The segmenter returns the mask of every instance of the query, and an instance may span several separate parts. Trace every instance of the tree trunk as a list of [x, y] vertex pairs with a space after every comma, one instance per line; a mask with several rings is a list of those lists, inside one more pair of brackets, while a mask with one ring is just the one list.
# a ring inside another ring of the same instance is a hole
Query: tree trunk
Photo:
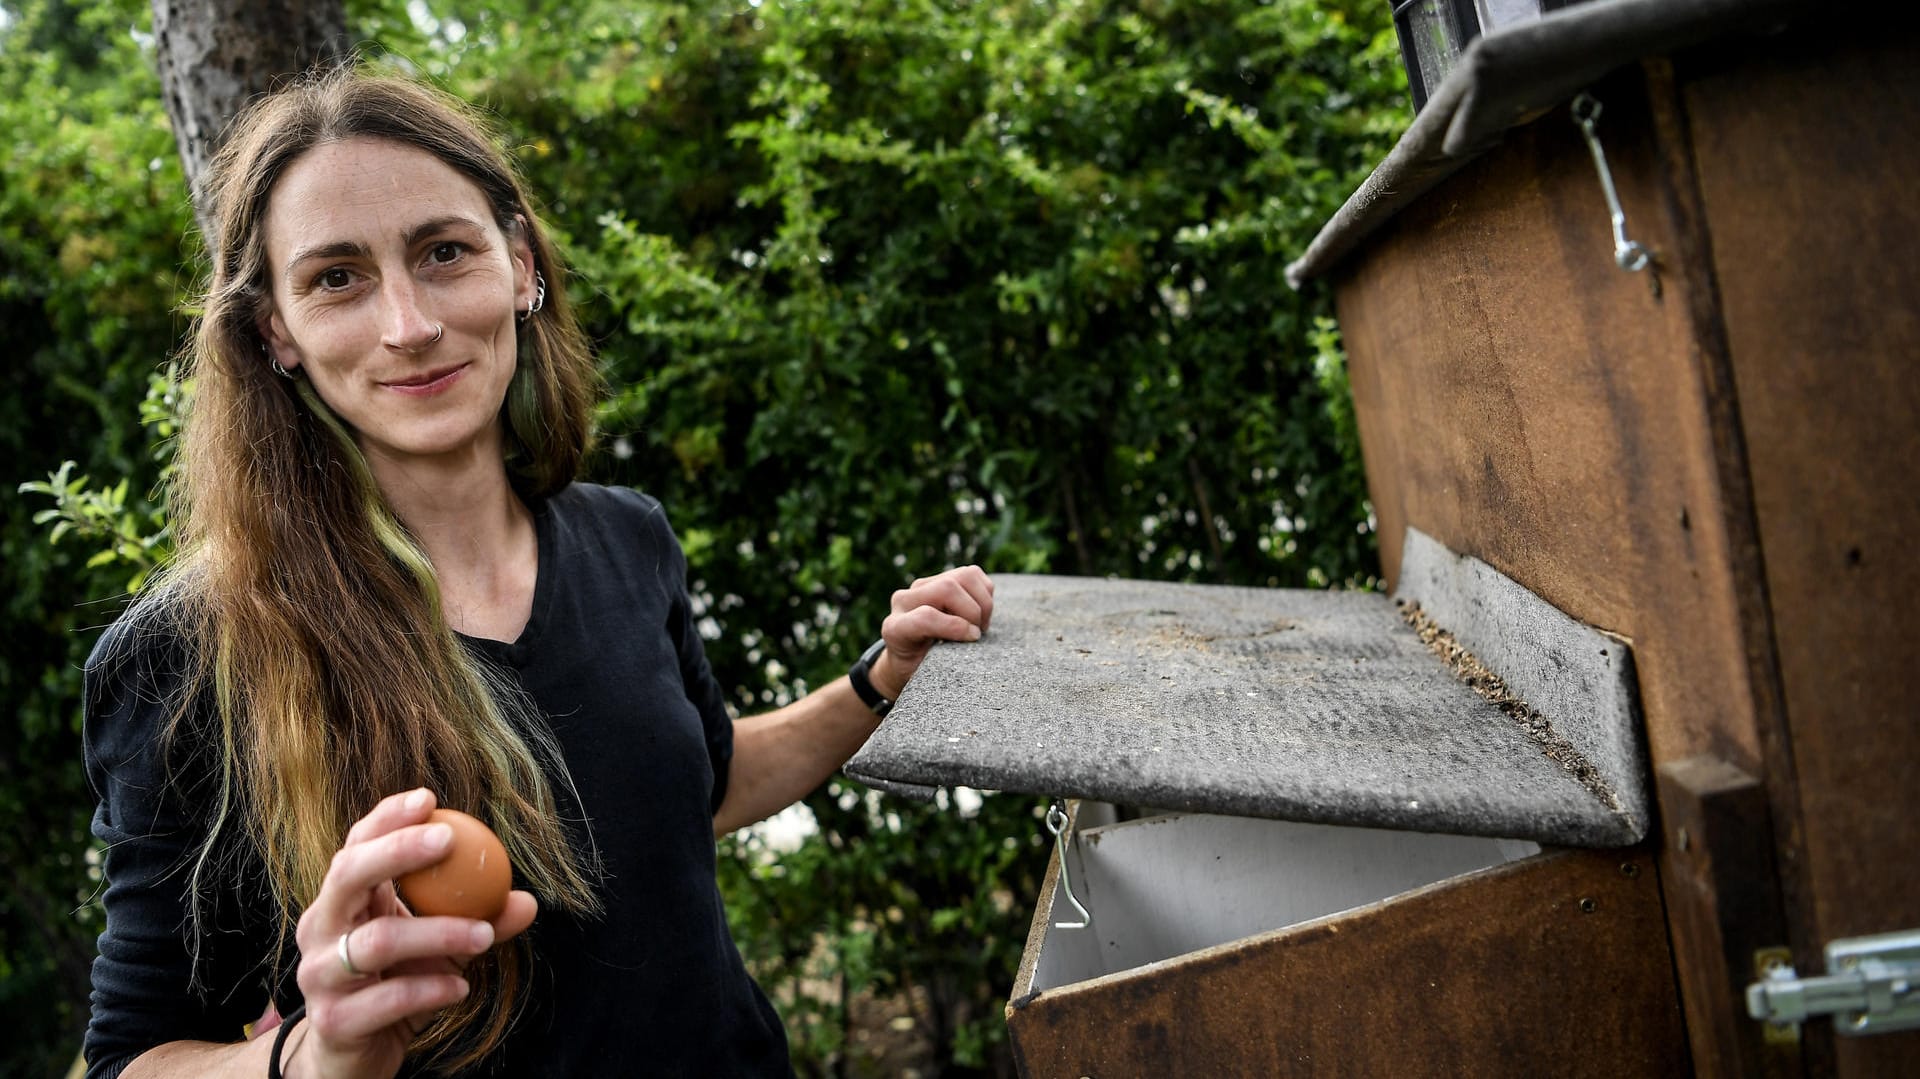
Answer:
[[252, 98], [271, 89], [277, 82], [311, 67], [333, 62], [346, 55], [348, 44], [343, 0], [152, 0], [157, 59], [164, 99], [193, 199], [197, 221], [210, 246], [215, 242], [203, 185], [204, 172], [230, 119]]

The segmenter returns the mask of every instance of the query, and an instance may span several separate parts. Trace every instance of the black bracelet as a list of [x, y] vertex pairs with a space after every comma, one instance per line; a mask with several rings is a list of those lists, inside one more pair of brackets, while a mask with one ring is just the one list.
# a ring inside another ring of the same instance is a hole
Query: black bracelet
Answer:
[[872, 684], [869, 674], [872, 665], [886, 649], [885, 639], [880, 639], [870, 645], [849, 670], [849, 680], [858, 697], [876, 716], [885, 717], [895, 703], [883, 695]]
[[285, 1042], [293, 1026], [304, 1017], [306, 1009], [304, 1003], [282, 1019], [275, 1036], [269, 1060], [268, 1079], [282, 1079], [281, 1055]]

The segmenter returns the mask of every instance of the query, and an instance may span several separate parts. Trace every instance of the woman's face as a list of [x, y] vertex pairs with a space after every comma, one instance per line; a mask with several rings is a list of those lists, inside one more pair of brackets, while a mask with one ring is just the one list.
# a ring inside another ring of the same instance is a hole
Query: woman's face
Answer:
[[265, 225], [272, 303], [261, 329], [273, 358], [290, 371], [301, 369], [321, 398], [350, 427], [373, 465], [429, 459], [455, 464], [486, 454], [496, 463], [501, 455], [500, 408], [516, 365], [515, 313], [533, 300], [535, 276], [524, 231], [504, 232], [479, 187], [431, 154], [399, 143], [361, 138], [320, 145], [294, 160], [270, 193]]

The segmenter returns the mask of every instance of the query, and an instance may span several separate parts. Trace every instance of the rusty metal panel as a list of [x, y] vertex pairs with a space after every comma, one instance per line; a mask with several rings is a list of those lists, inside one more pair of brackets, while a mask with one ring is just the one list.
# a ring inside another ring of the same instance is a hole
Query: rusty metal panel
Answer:
[[1009, 1006], [1009, 1025], [1018, 1066], [1031, 1079], [1165, 1075], [1246, 1076], [1684, 1075], [1687, 1048], [1668, 955], [1655, 862], [1639, 848], [1626, 851], [1558, 851], [1442, 882], [1372, 905], [1123, 973], [1016, 998]]

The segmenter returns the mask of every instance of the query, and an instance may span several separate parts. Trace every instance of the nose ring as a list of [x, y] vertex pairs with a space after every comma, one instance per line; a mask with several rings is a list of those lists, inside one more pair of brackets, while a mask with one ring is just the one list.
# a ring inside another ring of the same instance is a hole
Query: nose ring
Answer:
[[427, 344], [430, 345], [437, 343], [444, 337], [444, 324], [436, 324], [436, 330], [434, 335]]

